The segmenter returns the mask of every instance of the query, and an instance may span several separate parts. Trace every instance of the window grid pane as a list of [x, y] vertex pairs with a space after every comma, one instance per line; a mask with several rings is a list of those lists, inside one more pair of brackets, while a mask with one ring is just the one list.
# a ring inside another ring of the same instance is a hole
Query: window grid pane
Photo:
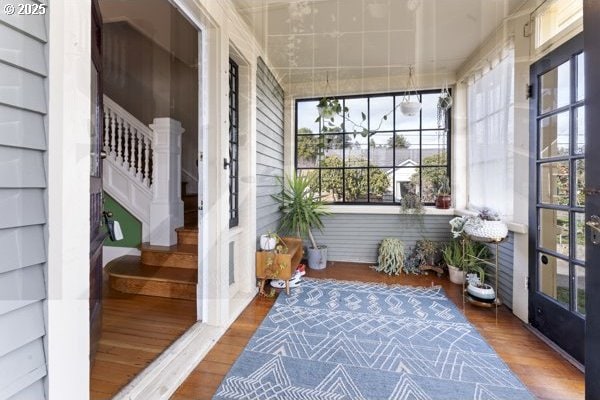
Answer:
[[450, 136], [450, 120], [446, 129], [439, 129], [437, 123], [437, 100], [442, 90], [419, 91], [419, 98], [424, 99], [422, 112], [412, 117], [401, 115], [399, 108], [403, 93], [380, 94], [336, 97], [343, 109], [342, 115], [318, 119], [319, 113], [316, 106], [320, 99], [297, 100], [295, 164], [298, 175], [311, 174], [317, 178], [322, 199], [329, 203], [400, 204], [405, 193], [414, 192], [421, 196], [424, 205], [434, 204], [438, 176], [450, 176], [449, 140]]
[[239, 202], [238, 198], [239, 188], [239, 179], [238, 175], [239, 169], [239, 140], [238, 136], [239, 130], [239, 85], [238, 66], [231, 58], [229, 61], [230, 66], [229, 73], [229, 228], [237, 227], [239, 223]]

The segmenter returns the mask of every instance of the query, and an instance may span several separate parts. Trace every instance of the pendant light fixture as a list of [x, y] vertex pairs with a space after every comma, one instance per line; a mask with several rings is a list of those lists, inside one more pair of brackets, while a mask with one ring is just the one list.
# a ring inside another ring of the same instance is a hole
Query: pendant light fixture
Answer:
[[413, 72], [413, 67], [409, 65], [409, 75], [407, 84], [407, 88], [404, 94], [400, 104], [400, 110], [403, 115], [409, 116], [413, 116], [417, 114], [420, 110], [422, 105], [419, 101], [418, 94], [414, 83]]

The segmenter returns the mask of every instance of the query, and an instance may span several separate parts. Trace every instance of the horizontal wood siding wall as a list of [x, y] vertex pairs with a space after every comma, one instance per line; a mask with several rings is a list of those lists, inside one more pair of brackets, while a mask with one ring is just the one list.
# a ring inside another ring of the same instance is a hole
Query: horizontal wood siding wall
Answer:
[[284, 93], [281, 87], [262, 59], [259, 57], [257, 72], [257, 138], [256, 151], [257, 199], [256, 203], [257, 235], [276, 230], [279, 224], [280, 214], [277, 203], [272, 199], [271, 195], [277, 193], [280, 187], [277, 181], [277, 177], [283, 177], [284, 155], [284, 128], [283, 124], [284, 114]]
[[46, 88], [47, 66], [46, 46], [47, 38], [47, 21], [45, 16], [10, 16], [0, 12], [0, 125], [0, 399], [14, 398], [41, 399], [46, 398], [44, 380], [47, 373], [44, 344], [44, 337], [46, 333], [45, 316], [47, 246], [45, 236], [47, 218], [46, 175], [45, 158], [47, 135], [44, 118], [47, 112], [47, 99]]
[[407, 248], [414, 246], [416, 241], [424, 238], [436, 241], [447, 241], [451, 240], [449, 221], [453, 216], [426, 215], [422, 216], [404, 215], [360, 214], [333, 214], [323, 219], [325, 227], [322, 232], [314, 231], [317, 242], [328, 246], [328, 261], [344, 261], [374, 263], [377, 259], [378, 246], [384, 238], [393, 237], [402, 240]]
[[[514, 236], [513, 232], [509, 232], [507, 239], [499, 245], [499, 274], [498, 287], [499, 296], [502, 301], [508, 308], [512, 309], [513, 287], [513, 271], [514, 249]], [[496, 245], [488, 245], [495, 255]]]

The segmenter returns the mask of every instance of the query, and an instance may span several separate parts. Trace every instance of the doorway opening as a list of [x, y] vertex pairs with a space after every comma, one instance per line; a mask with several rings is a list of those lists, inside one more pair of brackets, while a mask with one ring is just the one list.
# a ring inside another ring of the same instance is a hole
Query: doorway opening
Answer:
[[530, 67], [534, 95], [531, 101], [531, 139], [532, 159], [530, 188], [534, 188], [530, 208], [530, 237], [534, 238], [530, 252], [530, 278], [529, 316], [531, 325], [556, 344], [579, 363], [584, 364], [585, 306], [585, 278], [586, 270], [585, 249], [585, 143], [584, 66], [583, 39], [581, 33]]
[[102, 185], [107, 226], [118, 222], [122, 236], [115, 228], [105, 240], [102, 253], [102, 321], [91, 371], [91, 398], [113, 397], [198, 320], [199, 247], [198, 215], [201, 198], [198, 152], [199, 136], [199, 30], [166, 0], [98, 0], [101, 17], [101, 44], [102, 74], [100, 95], [104, 103], [101, 111], [103, 125], [101, 147], [104, 153]]

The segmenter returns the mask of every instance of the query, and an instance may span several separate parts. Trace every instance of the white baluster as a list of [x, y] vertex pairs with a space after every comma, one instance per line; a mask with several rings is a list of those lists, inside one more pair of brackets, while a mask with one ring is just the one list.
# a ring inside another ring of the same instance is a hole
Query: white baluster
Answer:
[[131, 127], [131, 141], [130, 146], [131, 150], [130, 161], [130, 166], [128, 172], [133, 176], [137, 175], [136, 174], [136, 144], [137, 130], [133, 127]]
[[119, 117], [117, 123], [117, 149], [116, 156], [117, 154], [116, 160], [118, 164], [122, 164], [123, 161], [122, 156], [122, 145], [123, 131], [124, 121], [123, 119]]
[[104, 107], [104, 151], [108, 153], [109, 149], [110, 139], [110, 112], [107, 107]]
[[111, 111], [111, 135], [110, 154], [111, 158], [115, 158], [116, 137], [116, 130], [115, 125], [117, 117], [115, 113]]
[[149, 160], [150, 162], [150, 142], [148, 138], [144, 136], [144, 154], [145, 158], [143, 180], [143, 184], [144, 184], [149, 187], [150, 185], [149, 167], [150, 165]]
[[124, 154], [123, 165], [126, 169], [127, 171], [129, 168], [129, 139], [130, 125], [129, 123], [125, 123], [124, 130]]
[[139, 131], [137, 135], [138, 141], [138, 152], [137, 157], [138, 155], [137, 163], [136, 178], [141, 181], [142, 179], [142, 152], [143, 140], [143, 136]]

